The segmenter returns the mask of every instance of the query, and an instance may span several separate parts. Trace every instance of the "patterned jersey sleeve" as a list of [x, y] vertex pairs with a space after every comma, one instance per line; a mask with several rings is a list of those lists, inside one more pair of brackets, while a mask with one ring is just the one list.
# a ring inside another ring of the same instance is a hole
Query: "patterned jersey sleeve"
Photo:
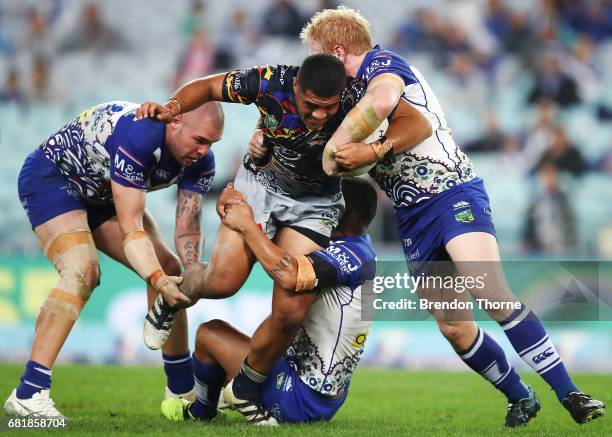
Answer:
[[268, 80], [272, 75], [272, 67], [268, 66], [261, 66], [248, 69], [233, 70], [227, 73], [224, 79], [222, 92], [224, 101], [232, 103], [250, 104], [257, 102], [260, 97], [265, 91]]
[[213, 152], [210, 151], [207, 156], [198, 160], [197, 162], [186, 168], [182, 179], [178, 184], [178, 188], [195, 192], [205, 196], [210, 189], [215, 173], [215, 160]]
[[148, 119], [135, 121], [133, 113], [128, 113], [119, 120], [112, 136], [113, 145], [110, 166], [110, 176], [111, 180], [121, 185], [145, 191], [147, 176], [152, 167], [157, 164], [156, 150], [161, 148], [165, 141], [165, 127], [163, 123]]
[[338, 285], [346, 285], [350, 287], [355, 287], [374, 277], [375, 271], [375, 261], [362, 254], [360, 250], [349, 243], [340, 242], [331, 244], [327, 248], [314, 252], [309, 255], [314, 267], [315, 273], [318, 279], [317, 286], [320, 289], [331, 286]]

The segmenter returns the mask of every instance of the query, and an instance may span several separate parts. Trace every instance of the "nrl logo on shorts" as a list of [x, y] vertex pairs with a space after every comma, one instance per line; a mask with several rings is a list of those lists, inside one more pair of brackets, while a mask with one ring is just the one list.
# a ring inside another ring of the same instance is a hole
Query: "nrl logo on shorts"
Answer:
[[475, 219], [470, 209], [467, 210], [463, 211], [462, 211], [455, 214], [455, 218], [457, 222], [470, 223], [474, 221]]
[[272, 131], [276, 129], [278, 125], [278, 122], [273, 115], [267, 114], [264, 118], [264, 124], [268, 129], [272, 130]]
[[453, 208], [456, 209], [464, 208], [465, 207], [469, 207], [469, 202], [465, 201], [460, 201], [454, 204], [453, 203]]

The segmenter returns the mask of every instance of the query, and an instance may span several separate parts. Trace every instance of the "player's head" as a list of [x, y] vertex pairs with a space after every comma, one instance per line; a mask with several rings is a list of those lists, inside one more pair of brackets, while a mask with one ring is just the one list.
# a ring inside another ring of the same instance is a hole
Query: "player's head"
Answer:
[[348, 177], [342, 179], [342, 192], [345, 202], [345, 211], [338, 225], [335, 230], [335, 234], [362, 234], [366, 232], [368, 227], [375, 216], [377, 208], [377, 194], [375, 188], [366, 179]]
[[322, 54], [307, 56], [300, 68], [293, 84], [297, 109], [299, 115], [303, 122], [311, 129], [319, 129], [338, 111], [342, 92], [346, 84], [346, 74], [342, 63], [336, 58], [330, 55]]
[[372, 49], [372, 36], [370, 30], [370, 24], [359, 11], [342, 6], [335, 9], [326, 9], [314, 15], [301, 31], [300, 37], [309, 47], [311, 53], [326, 53], [341, 57], [343, 53], [351, 54], [357, 56], [361, 55]]
[[207, 155], [213, 143], [219, 141], [223, 133], [224, 125], [224, 114], [221, 105], [217, 102], [209, 102], [192, 111], [180, 115], [174, 118], [167, 128], [166, 135], [166, 143], [169, 151], [182, 166], [187, 166], [194, 162], [201, 157]]

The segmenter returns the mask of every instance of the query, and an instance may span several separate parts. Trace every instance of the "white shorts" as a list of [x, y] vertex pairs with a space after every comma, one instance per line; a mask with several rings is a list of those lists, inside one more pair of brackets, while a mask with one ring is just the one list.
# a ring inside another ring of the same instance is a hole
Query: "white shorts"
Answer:
[[307, 196], [293, 199], [283, 195], [268, 191], [263, 184], [258, 181], [255, 175], [241, 166], [234, 181], [235, 189], [245, 194], [248, 203], [253, 210], [255, 219], [269, 238], [273, 239], [279, 228], [290, 227], [305, 235], [316, 243], [323, 247], [327, 246], [331, 232], [337, 225], [344, 211], [344, 200], [341, 194], [329, 196]]

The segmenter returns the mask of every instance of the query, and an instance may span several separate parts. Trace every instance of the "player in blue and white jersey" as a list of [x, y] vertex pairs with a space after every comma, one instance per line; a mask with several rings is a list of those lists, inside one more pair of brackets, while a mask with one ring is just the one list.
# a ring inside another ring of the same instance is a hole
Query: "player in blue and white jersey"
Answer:
[[[331, 53], [342, 61], [349, 76], [361, 82], [361, 98], [326, 145], [323, 164], [328, 174], [376, 163], [371, 175], [394, 203], [397, 224], [407, 262], [412, 266], [423, 268], [424, 262], [452, 260], [459, 274], [473, 276], [469, 261], [475, 261], [485, 265], [499, 265], [500, 256], [487, 195], [483, 182], [475, 173], [471, 162], [455, 143], [440, 103], [420, 71], [395, 53], [372, 46], [369, 24], [356, 10], [341, 7], [322, 11], [315, 15], [302, 31], [301, 38], [309, 44], [311, 53]], [[548, 383], [576, 422], [583, 423], [605, 414], [605, 405], [580, 391], [570, 377], [560, 357], [537, 316], [518, 301], [509, 289], [498, 267], [496, 281], [491, 280], [487, 288], [470, 290], [475, 298], [518, 303], [519, 309], [488, 310], [488, 315], [498, 322], [514, 348], [524, 361]], [[495, 341], [480, 329], [472, 319], [451, 313], [435, 314], [440, 330], [466, 364], [485, 378], [506, 395], [509, 402], [506, 425], [510, 427], [526, 424], [540, 409], [539, 401], [531, 389], [522, 382]], [[429, 119], [433, 132], [427, 139], [414, 141], [408, 150], [400, 150], [383, 135], [379, 141], [366, 145], [359, 143], [380, 125], [400, 100], [407, 101], [411, 107]]]
[[[215, 160], [210, 146], [221, 138], [224, 122], [222, 108], [214, 103], [174, 118], [169, 125], [152, 120], [135, 121], [137, 104], [115, 101], [93, 106], [51, 135], [27, 157], [19, 175], [18, 188], [20, 199], [44, 252], [59, 273], [59, 280], [43, 304], [37, 319], [32, 351], [19, 385], [4, 404], [4, 413], [23, 416], [61, 416], [49, 396], [53, 364], [80, 313], [100, 279], [97, 249], [134, 270], [147, 282], [150, 303], [161, 291], [171, 303], [190, 301], [179, 290], [181, 267], [199, 261], [201, 241], [200, 221], [203, 196], [208, 192], [215, 170]], [[193, 390], [186, 315], [178, 313], [177, 327], [163, 354], [168, 379], [167, 396], [186, 395]], [[176, 214], [175, 243], [179, 260], [165, 244], [152, 218], [145, 210], [145, 193], [174, 185], [178, 185], [178, 204]]]
[[[261, 405], [245, 403], [235, 398], [231, 387], [235, 380], [231, 381], [223, 392], [226, 402], [237, 407], [256, 424], [271, 425], [284, 422], [293, 423], [308, 422], [331, 419], [346, 399], [352, 375], [359, 362], [371, 322], [361, 319], [361, 287], [364, 282], [374, 278], [376, 267], [375, 254], [366, 231], [376, 212], [377, 195], [372, 185], [361, 179], [343, 179], [342, 190], [346, 204], [346, 211], [333, 233], [329, 247], [301, 256], [291, 255], [270, 240], [255, 222], [252, 209], [245, 203], [231, 205], [226, 208], [223, 223], [243, 235], [248, 245], [271, 278], [289, 292], [309, 293], [315, 301], [307, 312], [298, 334], [292, 341], [281, 358], [276, 360], [270, 372], [260, 388]], [[198, 331], [193, 359], [196, 384], [196, 399], [193, 403], [180, 399], [162, 401], [162, 412], [169, 419], [179, 421], [194, 419], [211, 420], [217, 413], [217, 403], [224, 383], [237, 375], [251, 347], [251, 338], [222, 320], [212, 320], [201, 325]]]

